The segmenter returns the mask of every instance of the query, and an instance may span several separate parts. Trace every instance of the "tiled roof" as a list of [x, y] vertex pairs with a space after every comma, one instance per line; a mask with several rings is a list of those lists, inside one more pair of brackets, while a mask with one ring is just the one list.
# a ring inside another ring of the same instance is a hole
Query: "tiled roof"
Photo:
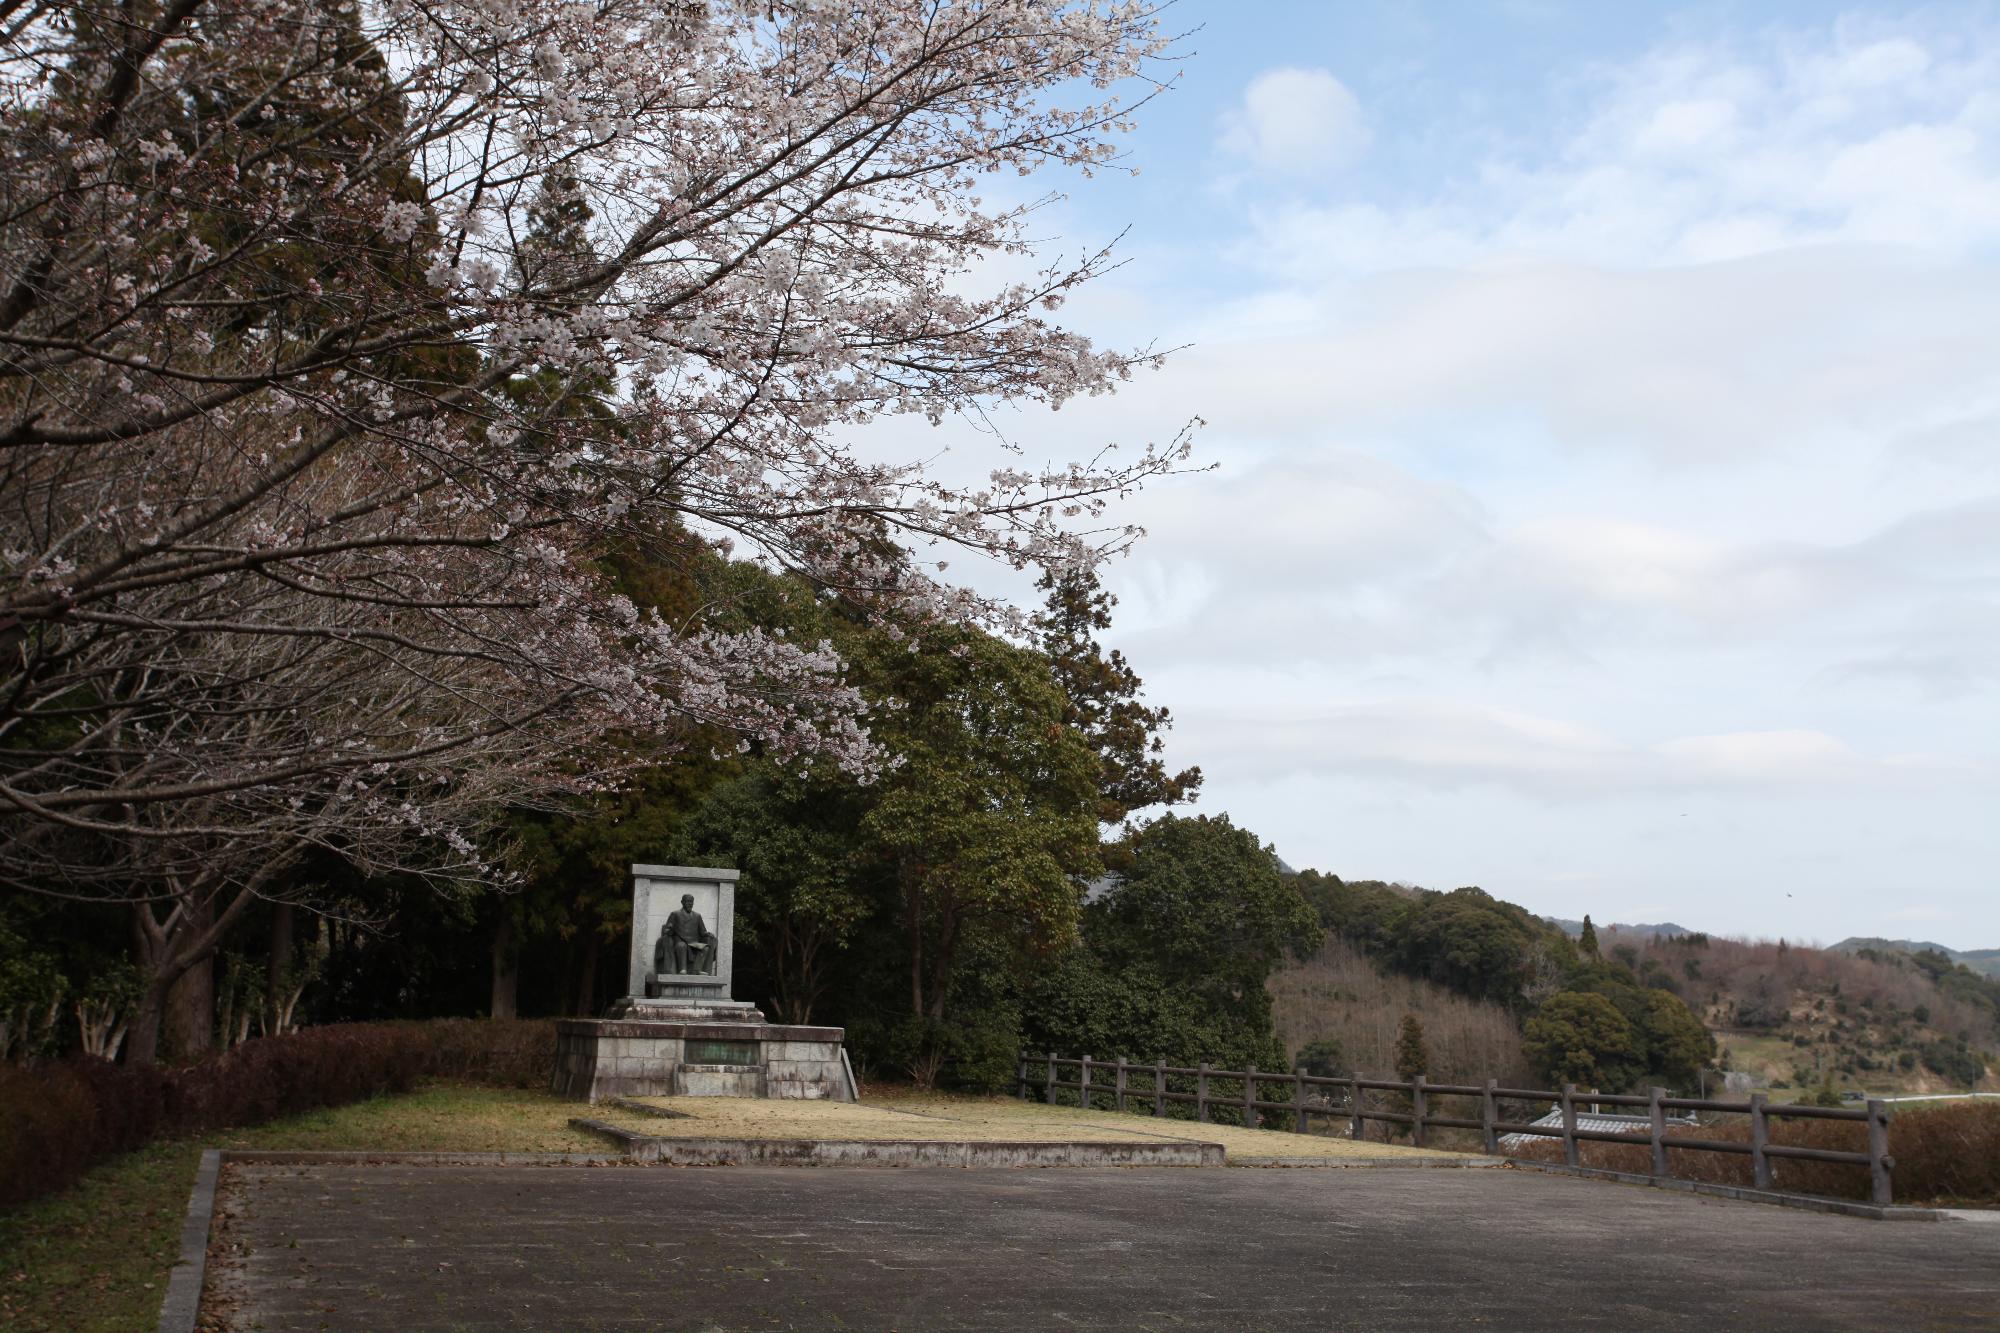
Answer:
[[[1650, 1137], [1651, 1117], [1639, 1115], [1623, 1115], [1586, 1111], [1579, 1105], [1576, 1114], [1576, 1126], [1578, 1130], [1607, 1133], [1629, 1134], [1638, 1137]], [[1512, 1133], [1500, 1137], [1498, 1142], [1502, 1149], [1511, 1149], [1546, 1136]], [[1560, 1131], [1564, 1119], [1558, 1103], [1547, 1114], [1530, 1123]], [[1692, 1115], [1666, 1118], [1668, 1125], [1686, 1127], [1696, 1123]]]

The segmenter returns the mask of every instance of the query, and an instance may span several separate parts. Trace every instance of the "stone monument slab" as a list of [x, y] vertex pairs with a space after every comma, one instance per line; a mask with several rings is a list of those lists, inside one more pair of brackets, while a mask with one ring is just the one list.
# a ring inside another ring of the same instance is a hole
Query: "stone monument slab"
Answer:
[[591, 1103], [609, 1096], [727, 1096], [854, 1100], [857, 1091], [842, 1050], [842, 1029], [767, 1024], [754, 1005], [733, 999], [734, 891], [740, 873], [732, 869], [634, 864], [633, 921], [627, 992], [601, 1020], [559, 1021], [554, 1092]]

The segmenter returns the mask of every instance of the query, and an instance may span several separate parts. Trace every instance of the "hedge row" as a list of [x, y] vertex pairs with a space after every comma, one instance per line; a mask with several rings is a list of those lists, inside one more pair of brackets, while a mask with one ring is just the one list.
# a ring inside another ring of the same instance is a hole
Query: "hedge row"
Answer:
[[155, 1138], [207, 1133], [410, 1089], [421, 1076], [436, 1076], [510, 1086], [546, 1086], [553, 1070], [554, 1030], [550, 1022], [455, 1020], [451, 1021], [331, 1025], [247, 1042], [227, 1053], [181, 1069], [135, 1069], [84, 1056], [34, 1067], [0, 1066], [0, 1209], [69, 1185], [99, 1159], [146, 1145]]
[[[1895, 1202], [1914, 1204], [1929, 1202], [2000, 1204], [2000, 1103], [1964, 1101], [1924, 1105], [1895, 1112], [1889, 1124], [1889, 1146]], [[1779, 1158], [1773, 1163], [1774, 1183], [1779, 1190], [1832, 1197], [1868, 1198], [1869, 1176], [1865, 1167]], [[1744, 1155], [1669, 1148], [1670, 1170], [1678, 1178], [1749, 1187], [1752, 1183], [1752, 1161]], [[1853, 1151], [1866, 1150], [1865, 1126], [1849, 1122], [1777, 1120], [1771, 1127], [1771, 1143]], [[1650, 1148], [1643, 1143], [1625, 1144], [1592, 1141], [1578, 1144], [1582, 1165], [1642, 1174], [1651, 1173]], [[1561, 1160], [1561, 1143], [1544, 1139], [1524, 1144], [1509, 1155], [1538, 1160]], [[1741, 1122], [1702, 1128], [1701, 1137], [1748, 1142], [1749, 1125]]]

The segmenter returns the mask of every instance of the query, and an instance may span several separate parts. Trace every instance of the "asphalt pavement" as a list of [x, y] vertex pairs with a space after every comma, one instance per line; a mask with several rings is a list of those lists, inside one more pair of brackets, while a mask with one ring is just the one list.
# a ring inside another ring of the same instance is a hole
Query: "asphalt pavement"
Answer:
[[2000, 1330], [2000, 1224], [1862, 1220], [1509, 1170], [1158, 1168], [1069, 1169], [296, 1166], [226, 1166], [204, 1309], [229, 1329], [934, 1330], [1011, 1329], [1447, 1330], [1468, 1327], [1531, 1330]]

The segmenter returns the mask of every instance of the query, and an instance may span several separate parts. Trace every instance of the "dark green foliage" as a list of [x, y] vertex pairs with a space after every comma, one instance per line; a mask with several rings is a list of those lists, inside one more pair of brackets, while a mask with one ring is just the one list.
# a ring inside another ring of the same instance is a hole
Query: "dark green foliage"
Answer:
[[1179, 1067], [1206, 1061], [1219, 1067], [1242, 1069], [1252, 1062], [1269, 1069], [1283, 1065], [1283, 1052], [1270, 1033], [1205, 1005], [1198, 993], [1178, 986], [1143, 964], [1113, 969], [1087, 948], [1066, 953], [1047, 970], [1031, 976], [1022, 986], [1021, 1048], [1033, 1052], [1054, 1051], [1073, 1056], [1088, 1053], [1107, 1060], [1123, 1056], [1139, 1064], [1159, 1060]]
[[1169, 710], [1140, 702], [1141, 679], [1116, 649], [1106, 655], [1096, 635], [1109, 627], [1116, 598], [1103, 591], [1094, 573], [1087, 570], [1060, 575], [1045, 573], [1037, 586], [1049, 596], [1040, 620], [1040, 646], [1056, 683], [1068, 701], [1065, 724], [1079, 734], [1097, 755], [1100, 768], [1097, 817], [1104, 824], [1120, 823], [1135, 809], [1192, 801], [1203, 780], [1198, 767], [1169, 775], [1160, 756], [1164, 746], [1159, 733], [1171, 727]]
[[1399, 923], [1396, 957], [1403, 971], [1428, 978], [1469, 997], [1517, 1005], [1527, 978], [1528, 947], [1537, 934], [1523, 909], [1496, 900], [1476, 887], [1467, 887], [1445, 894], [1426, 894], [1413, 904]]
[[1714, 1039], [1699, 1019], [1679, 998], [1664, 990], [1653, 990], [1648, 993], [1647, 1015], [1644, 1029], [1650, 1078], [1661, 1085], [1679, 1089], [1692, 1089], [1696, 1084], [1700, 1069], [1713, 1063], [1716, 1048]]
[[1294, 878], [1300, 892], [1317, 913], [1323, 928], [1336, 933], [1371, 954], [1384, 959], [1393, 954], [1401, 921], [1412, 906], [1419, 892], [1378, 881], [1347, 881], [1309, 869], [1302, 871]]
[[1407, 1082], [1429, 1073], [1430, 1058], [1421, 1021], [1413, 1014], [1405, 1014], [1401, 1022], [1395, 1050], [1395, 1066], [1398, 1079]]
[[778, 1021], [809, 1024], [826, 992], [836, 958], [874, 907], [879, 891], [860, 827], [868, 790], [832, 774], [800, 775], [761, 760], [743, 775], [712, 790], [679, 832], [675, 860], [687, 864], [732, 864], [743, 872], [736, 898], [739, 928], [755, 941], [758, 970]]
[[1614, 1091], [1625, 1086], [1639, 1069], [1638, 1040], [1631, 1024], [1611, 1001], [1598, 994], [1566, 993], [1552, 997], [1524, 1027], [1525, 1051], [1539, 1072], [1555, 1084], [1568, 1083]]
[[1335, 1038], [1323, 1038], [1309, 1043], [1300, 1050], [1294, 1063], [1311, 1075], [1321, 1077], [1338, 1077], [1351, 1073], [1341, 1043]]
[[1126, 840], [1131, 869], [1091, 912], [1090, 929], [1099, 954], [1116, 966], [1149, 965], [1175, 985], [1201, 995], [1215, 1007], [1268, 1030], [1270, 1003], [1264, 980], [1288, 953], [1307, 950], [1319, 940], [1318, 921], [1297, 890], [1280, 872], [1275, 854], [1247, 830], [1233, 826], [1226, 815], [1185, 818], [1167, 815], [1145, 826]]
[[857, 1019], [847, 1028], [847, 1039], [865, 1075], [878, 1072], [892, 1078], [909, 1078], [922, 1088], [946, 1083], [975, 1092], [1009, 1091], [1014, 1082], [1020, 1040], [1012, 1024], [994, 1021], [993, 1015], [984, 1014], [948, 1022], [910, 1014], [888, 1019], [868, 1014]]
[[1558, 978], [1573, 966], [1578, 949], [1558, 927], [1472, 886], [1445, 893], [1371, 881], [1348, 881], [1307, 869], [1294, 877], [1299, 890], [1316, 911], [1322, 925], [1396, 970], [1436, 982], [1467, 998], [1493, 1000], [1520, 1012], [1529, 1005], [1538, 973], [1552, 972]]
[[1590, 917], [1587, 913], [1582, 922], [1581, 933], [1578, 942], [1579, 951], [1587, 957], [1593, 958], [1599, 956], [1599, 944], [1596, 932]]
[[1954, 1042], [1938, 1038], [1922, 1046], [1918, 1054], [1926, 1067], [1956, 1086], [1970, 1087], [1976, 1084], [1985, 1076], [1985, 1065], [1981, 1057], [1962, 1041]]
[[1022, 1028], [1026, 1048], [1191, 1065], [1203, 1061], [1240, 1070], [1251, 1062], [1268, 1069], [1284, 1067], [1284, 1053], [1272, 1033], [1267, 978], [1288, 952], [1309, 945], [1320, 933], [1314, 914], [1278, 867], [1274, 853], [1226, 818], [1164, 816], [1129, 836], [1121, 852], [1128, 872], [1102, 900], [1085, 909], [1082, 947], [1037, 970], [1022, 986]]

